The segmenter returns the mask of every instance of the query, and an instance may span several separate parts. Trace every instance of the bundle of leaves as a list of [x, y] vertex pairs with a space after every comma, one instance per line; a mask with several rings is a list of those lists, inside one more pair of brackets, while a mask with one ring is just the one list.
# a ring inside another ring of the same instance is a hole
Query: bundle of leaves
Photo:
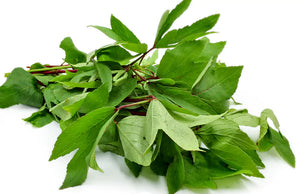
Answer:
[[[54, 160], [75, 150], [75, 154], [67, 166], [67, 173], [61, 189], [82, 184], [86, 179], [89, 167], [102, 172], [95, 159], [95, 153], [98, 147], [104, 152], [108, 151], [123, 156], [128, 167], [137, 178], [143, 167], [150, 167], [155, 174], [165, 176], [169, 193], [174, 193], [184, 186], [195, 188], [217, 188], [213, 180], [240, 174], [248, 176], [263, 177], [259, 170], [265, 166], [256, 152], [266, 151], [274, 147], [283, 159], [291, 166], [295, 167], [295, 158], [287, 140], [279, 130], [278, 120], [270, 109], [264, 109], [259, 117], [249, 114], [246, 109], [238, 110], [229, 107], [243, 68], [242, 66], [228, 66], [216, 61], [226, 42], [212, 43], [206, 36], [217, 22], [219, 15], [212, 15], [180, 29], [169, 30], [172, 24], [188, 7], [192, 0], [184, 0], [172, 10], [164, 13], [159, 24], [154, 44], [149, 50], [117, 17], [111, 16], [111, 28], [99, 26], [90, 26], [99, 30], [116, 41], [87, 54], [77, 49], [69, 36], [59, 44], [66, 54], [63, 64], [58, 66], [44, 65], [37, 63], [31, 65], [29, 70], [17, 68], [7, 75], [7, 80], [0, 88], [0, 107], [4, 108], [17, 104], [23, 104], [40, 108], [39, 110], [24, 120], [36, 127], [42, 127], [53, 121], [59, 122], [62, 131], [55, 144], [50, 160]], [[259, 138], [254, 142], [239, 126], [250, 126], [260, 130]], [[156, 64], [159, 49], [167, 49], [160, 62]], [[268, 118], [272, 121], [276, 129], [271, 128], [268, 122]], [[152, 56], [146, 57], [151, 52]]]

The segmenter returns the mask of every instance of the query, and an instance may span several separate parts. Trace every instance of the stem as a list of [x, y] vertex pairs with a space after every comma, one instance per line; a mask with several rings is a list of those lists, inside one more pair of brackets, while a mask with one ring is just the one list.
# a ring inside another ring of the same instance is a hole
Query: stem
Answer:
[[31, 73], [34, 72], [42, 72], [49, 71], [58, 70], [72, 68], [72, 66], [59, 66], [55, 67], [50, 67], [48, 68], [34, 69], [26, 71]]
[[[56, 74], [63, 73], [67, 72], [64, 70], [55, 70], [53, 71], [43, 71], [35, 72], [31, 72], [31, 74], [40, 74], [40, 73], [45, 75], [46, 74]], [[77, 72], [77, 69], [72, 69], [74, 70], [68, 70], [66, 71], [73, 72], [73, 73]]]
[[139, 65], [140, 65], [146, 55], [154, 49], [155, 49], [155, 44], [154, 46], [144, 53], [139, 57], [135, 60], [129, 64], [125, 66], [124, 67], [125, 70], [128, 71], [129, 71], [130, 67], [140, 60]]
[[141, 101], [134, 103], [130, 104], [122, 105], [117, 108], [115, 108], [115, 111], [120, 111], [122, 109], [138, 105], [147, 103], [153, 100], [154, 99], [149, 99]]

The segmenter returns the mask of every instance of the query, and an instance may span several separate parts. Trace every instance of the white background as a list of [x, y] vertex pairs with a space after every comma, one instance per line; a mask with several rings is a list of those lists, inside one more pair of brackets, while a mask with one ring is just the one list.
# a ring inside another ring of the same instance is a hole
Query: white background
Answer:
[[[220, 20], [214, 29], [219, 34], [209, 35], [212, 41], [226, 40], [227, 44], [219, 59], [229, 65], [245, 65], [238, 89], [234, 97], [238, 101], [243, 103], [243, 107], [248, 107], [251, 114], [258, 115], [265, 108], [272, 108], [279, 119], [283, 134], [289, 139], [297, 160], [300, 156], [299, 125], [300, 96], [298, 91], [300, 82], [300, 64], [299, 60], [300, 30], [300, 2], [289, 0], [256, 1], [244, 0], [194, 0], [186, 13], [175, 22], [174, 27], [182, 27], [206, 16], [217, 13], [221, 14]], [[53, 64], [61, 64], [64, 53], [59, 47], [59, 43], [64, 37], [71, 36], [79, 49], [87, 52], [113, 42], [96, 30], [86, 26], [95, 25], [109, 26], [109, 20], [111, 12], [127, 25], [138, 37], [142, 41], [147, 43], [151, 46], [161, 14], [167, 9], [172, 9], [180, 0], [153, 0], [149, 1], [135, 0], [113, 0], [105, 1], [87, 0], [83, 1], [69, 0], [52, 1], [28, 0], [0, 1], [0, 74], [3, 75], [16, 67], [24, 67], [37, 62]], [[151, 174], [147, 168], [142, 173], [141, 177], [136, 179], [132, 176], [121, 158], [112, 154], [97, 153], [97, 159], [105, 174], [90, 170], [86, 182], [81, 186], [60, 191], [58, 189], [64, 179], [66, 166], [72, 155], [51, 162], [47, 162], [55, 141], [60, 132], [59, 126], [55, 123], [40, 129], [33, 128], [21, 119], [30, 116], [35, 109], [19, 105], [4, 109], [0, 109], [0, 193], [6, 194], [15, 193], [25, 193], [38, 194], [42, 193], [61, 194], [74, 193], [78, 194], [89, 193], [117, 194], [121, 193], [136, 194], [167, 194], [165, 179]], [[248, 178], [230, 178], [223, 181], [218, 181], [218, 190], [203, 189], [191, 191], [184, 189], [177, 193], [182, 194], [202, 193], [207, 194], [241, 193], [246, 194], [279, 193], [300, 194], [299, 184], [300, 176], [299, 168], [293, 169], [282, 160], [275, 151], [260, 154], [267, 168], [260, 171], [265, 175], [266, 179]], [[257, 134], [258, 129], [250, 129], [249, 133]], [[4, 83], [5, 78], [0, 75], [0, 84]]]

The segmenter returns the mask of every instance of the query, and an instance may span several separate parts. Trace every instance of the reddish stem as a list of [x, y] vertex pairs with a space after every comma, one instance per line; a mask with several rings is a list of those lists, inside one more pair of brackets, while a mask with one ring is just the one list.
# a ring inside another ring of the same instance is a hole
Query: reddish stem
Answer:
[[[55, 74], [64, 73], [67, 71], [63, 70], [53, 70], [51, 71], [45, 71], [35, 72], [31, 72], [31, 74]], [[73, 73], [77, 72], [77, 69], [72, 69], [74, 70], [66, 70], [69, 72], [73, 72]]]

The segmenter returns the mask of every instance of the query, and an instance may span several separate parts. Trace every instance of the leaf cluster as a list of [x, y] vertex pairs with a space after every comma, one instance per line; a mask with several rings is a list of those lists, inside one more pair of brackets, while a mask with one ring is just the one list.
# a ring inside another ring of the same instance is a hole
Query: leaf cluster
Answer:
[[[27, 71], [18, 67], [8, 74], [7, 80], [0, 88], [0, 107], [4, 108], [17, 104], [23, 104], [40, 108], [39, 110], [24, 120], [36, 127], [42, 127], [53, 121], [59, 122], [62, 131], [55, 144], [50, 160], [54, 160], [76, 150], [74, 155], [67, 167], [67, 173], [61, 189], [82, 184], [86, 179], [89, 168], [103, 172], [96, 160], [96, 152], [98, 148], [105, 152], [108, 151], [123, 156], [128, 167], [137, 178], [144, 167], [150, 167], [155, 174], [166, 177], [169, 193], [176, 193], [181, 187], [200, 188], [217, 188], [213, 180], [241, 174], [246, 176], [263, 177], [259, 170], [265, 166], [257, 153], [275, 147], [281, 157], [294, 167], [295, 158], [288, 142], [279, 129], [278, 120], [270, 109], [264, 109], [259, 117], [249, 114], [246, 109], [238, 110], [229, 107], [233, 95], [236, 91], [243, 66], [228, 66], [217, 61], [218, 56], [225, 46], [225, 42], [212, 43], [207, 37], [218, 20], [218, 14], [201, 19], [190, 25], [179, 29], [170, 30], [173, 23], [190, 5], [191, 0], [184, 0], [172, 10], [164, 13], [159, 24], [154, 44], [150, 49], [143, 43], [115, 16], [111, 16], [111, 27], [91, 26], [115, 41], [113, 44], [104, 46], [89, 53], [78, 50], [69, 36], [59, 44], [66, 54], [63, 64], [58, 66], [38, 63], [31, 65]], [[260, 136], [255, 142], [242, 130], [241, 126], [260, 127]], [[162, 59], [157, 63], [159, 49], [166, 49]], [[269, 125], [268, 119], [272, 120], [276, 130]], [[152, 56], [146, 58], [151, 52]]]

